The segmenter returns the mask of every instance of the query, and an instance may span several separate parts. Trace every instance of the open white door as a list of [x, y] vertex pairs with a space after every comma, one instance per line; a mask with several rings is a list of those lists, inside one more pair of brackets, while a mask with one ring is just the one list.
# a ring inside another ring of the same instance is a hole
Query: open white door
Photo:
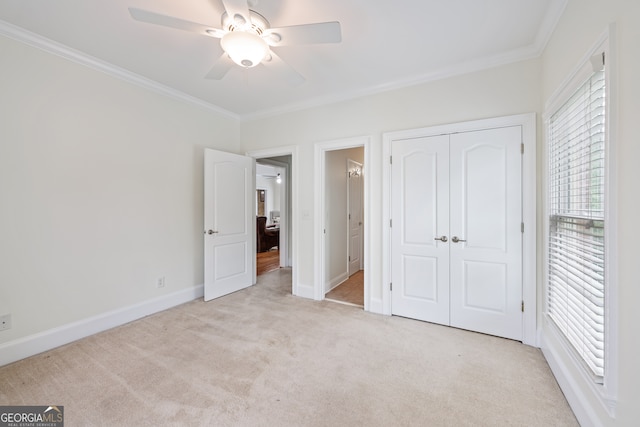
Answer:
[[255, 191], [255, 162], [253, 158], [205, 148], [204, 216], [205, 236], [204, 260], [205, 270], [204, 297], [205, 301], [220, 297], [255, 284], [255, 229], [256, 225], [253, 198]]

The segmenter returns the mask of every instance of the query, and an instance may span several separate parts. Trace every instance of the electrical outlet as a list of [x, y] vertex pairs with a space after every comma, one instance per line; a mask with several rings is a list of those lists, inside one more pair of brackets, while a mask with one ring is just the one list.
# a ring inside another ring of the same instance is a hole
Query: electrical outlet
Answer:
[[157, 281], [156, 286], [157, 284], [157, 288], [164, 288], [165, 286], [165, 278], [164, 276], [157, 279]]
[[0, 331], [9, 329], [12, 327], [11, 318], [11, 314], [8, 314], [0, 316]]

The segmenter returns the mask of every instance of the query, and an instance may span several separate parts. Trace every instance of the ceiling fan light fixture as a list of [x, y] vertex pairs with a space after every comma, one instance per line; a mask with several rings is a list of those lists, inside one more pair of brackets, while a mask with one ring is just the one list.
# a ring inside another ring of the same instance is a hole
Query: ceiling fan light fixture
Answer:
[[259, 64], [265, 57], [269, 50], [267, 43], [261, 37], [256, 34], [242, 31], [231, 31], [224, 35], [221, 41], [221, 45], [224, 50], [235, 63], [246, 68], [250, 68]]

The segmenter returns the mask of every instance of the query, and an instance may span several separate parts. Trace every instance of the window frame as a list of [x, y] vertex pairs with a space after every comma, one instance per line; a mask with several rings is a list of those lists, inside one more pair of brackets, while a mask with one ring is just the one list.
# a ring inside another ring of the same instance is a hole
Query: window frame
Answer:
[[[553, 335], [553, 340], [542, 338], [546, 342], [560, 343], [551, 352], [571, 362], [568, 366], [559, 360], [553, 362], [560, 371], [555, 373], [557, 378], [559, 373], [574, 389], [579, 382], [587, 384], [609, 414], [614, 418], [617, 401], [618, 373], [617, 365], [618, 351], [618, 318], [616, 308], [618, 304], [617, 269], [616, 259], [617, 233], [616, 211], [617, 199], [615, 132], [617, 127], [616, 116], [616, 83], [615, 26], [611, 25], [607, 30], [580, 60], [579, 64], [560, 86], [545, 105], [543, 116], [544, 139], [543, 144], [544, 162], [542, 166], [542, 239], [543, 260], [542, 265], [542, 318], [545, 328], [542, 330]], [[570, 98], [576, 91], [594, 72], [590, 59], [601, 52], [605, 52], [605, 76], [606, 94], [605, 115], [606, 119], [605, 136], [605, 299], [605, 338], [604, 375], [601, 379], [595, 376], [555, 324], [548, 314], [549, 234], [549, 152], [548, 148], [550, 119]], [[578, 394], [578, 390], [572, 390]]]
[[[548, 272], [545, 278], [547, 289], [545, 294], [547, 314], [568, 341], [596, 381], [603, 381], [606, 356], [604, 345], [606, 333], [606, 302], [604, 290], [608, 286], [606, 272], [606, 244], [608, 226], [605, 216], [605, 207], [607, 200], [606, 168], [608, 139], [606, 130], [607, 126], [606, 71], [604, 56], [597, 53], [592, 59], [595, 64], [592, 72], [571, 96], [547, 119], [547, 149], [549, 159], [546, 170], [547, 184], [547, 250], [546, 265]], [[591, 304], [583, 299], [586, 292], [593, 292], [594, 297], [601, 292], [602, 300], [598, 302], [591, 300]], [[596, 341], [603, 346], [602, 354], [592, 347]], [[594, 96], [602, 96], [602, 102], [594, 103]], [[594, 157], [603, 161], [598, 165], [592, 164]], [[595, 128], [592, 119], [605, 126]], [[592, 114], [602, 114], [602, 122]], [[585, 320], [595, 314], [595, 322]], [[602, 326], [603, 330], [599, 332], [597, 326]], [[603, 148], [594, 152], [595, 147]]]

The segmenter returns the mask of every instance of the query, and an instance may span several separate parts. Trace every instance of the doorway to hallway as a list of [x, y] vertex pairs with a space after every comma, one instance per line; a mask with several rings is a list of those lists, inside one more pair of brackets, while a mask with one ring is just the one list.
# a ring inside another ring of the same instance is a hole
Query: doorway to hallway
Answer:
[[289, 208], [290, 180], [288, 176], [289, 165], [291, 160], [289, 155], [280, 157], [260, 159], [256, 160], [256, 270], [257, 275], [290, 265], [287, 254], [289, 253], [290, 217]]
[[364, 148], [360, 147], [325, 151], [325, 190], [323, 196], [325, 225], [324, 229], [325, 247], [324, 267], [325, 273], [324, 292], [326, 298], [347, 302], [364, 307], [364, 281], [359, 279], [365, 274], [355, 275], [364, 269], [362, 253], [363, 243], [363, 233], [362, 188], [363, 176]]
[[256, 163], [269, 163], [275, 161], [280, 166], [284, 164], [285, 171], [282, 177], [282, 186], [285, 190], [286, 194], [281, 195], [281, 202], [284, 201], [285, 205], [280, 212], [280, 238], [278, 247], [281, 271], [289, 268], [291, 269], [291, 294], [296, 295], [301, 295], [297, 264], [297, 232], [298, 228], [297, 215], [297, 203], [298, 157], [298, 149], [294, 146], [280, 147], [246, 152], [247, 155], [256, 159]]
[[369, 152], [368, 148], [369, 138], [361, 137], [315, 144], [316, 164], [316, 187], [315, 191], [317, 248], [316, 255], [316, 281], [314, 287], [314, 298], [318, 300], [326, 299], [358, 306], [368, 311], [369, 291], [367, 269], [369, 261], [367, 241], [369, 240], [368, 201], [366, 169]]

